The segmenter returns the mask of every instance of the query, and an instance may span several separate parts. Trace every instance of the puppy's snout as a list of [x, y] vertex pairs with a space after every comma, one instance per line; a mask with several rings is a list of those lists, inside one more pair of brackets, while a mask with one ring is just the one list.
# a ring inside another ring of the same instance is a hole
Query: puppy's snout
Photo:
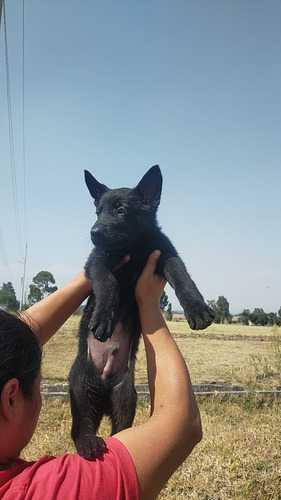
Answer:
[[101, 240], [102, 236], [102, 232], [100, 226], [99, 226], [96, 224], [92, 227], [91, 232], [91, 239], [94, 244], [96, 244]]
[[93, 235], [97, 234], [101, 232], [100, 229], [100, 227], [99, 226], [95, 224], [91, 229], [91, 235]]

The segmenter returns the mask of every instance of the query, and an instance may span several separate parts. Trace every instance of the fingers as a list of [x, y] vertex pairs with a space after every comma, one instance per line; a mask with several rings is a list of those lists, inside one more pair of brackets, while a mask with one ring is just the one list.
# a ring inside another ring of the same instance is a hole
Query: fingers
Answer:
[[123, 260], [122, 263], [123, 264], [124, 264], [130, 261], [130, 257], [131, 259], [130, 255], [126, 255]]
[[141, 275], [136, 285], [135, 294], [138, 303], [150, 305], [152, 304], [158, 307], [159, 303], [159, 298], [165, 286], [166, 282], [165, 278], [155, 273], [158, 260], [161, 254], [160, 250], [155, 250], [149, 257]]
[[113, 272], [115, 272], [125, 264], [130, 261], [130, 255], [126, 255], [120, 263], [116, 265], [114, 269], [113, 268]]
[[155, 250], [149, 257], [145, 266], [142, 274], [145, 276], [154, 275], [156, 270], [157, 262], [160, 256], [161, 256], [161, 252], [159, 250]]

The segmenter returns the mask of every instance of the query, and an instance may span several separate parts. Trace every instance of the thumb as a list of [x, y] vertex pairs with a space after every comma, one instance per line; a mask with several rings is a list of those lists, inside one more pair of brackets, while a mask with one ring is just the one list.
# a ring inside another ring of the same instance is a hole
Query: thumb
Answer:
[[149, 257], [147, 261], [146, 265], [144, 269], [145, 273], [154, 275], [155, 273], [157, 262], [161, 255], [161, 254], [160, 250], [155, 250]]

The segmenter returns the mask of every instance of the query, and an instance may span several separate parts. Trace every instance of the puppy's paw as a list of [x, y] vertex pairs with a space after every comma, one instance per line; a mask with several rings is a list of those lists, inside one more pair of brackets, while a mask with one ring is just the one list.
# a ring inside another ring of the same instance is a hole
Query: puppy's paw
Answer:
[[88, 460], [93, 460], [97, 457], [102, 454], [106, 451], [106, 445], [103, 439], [93, 434], [93, 435], [86, 434], [85, 436], [78, 437], [75, 442], [75, 446], [78, 454], [82, 457]]
[[184, 309], [187, 320], [191, 329], [195, 330], [199, 330], [207, 328], [214, 321], [215, 315], [212, 309], [206, 304], [202, 301], [198, 301], [191, 304], [189, 302], [188, 308]]
[[116, 320], [114, 311], [109, 309], [107, 312], [100, 311], [97, 309], [94, 311], [89, 323], [89, 328], [93, 333], [94, 337], [101, 342], [105, 342], [109, 338], [110, 338], [115, 328]]

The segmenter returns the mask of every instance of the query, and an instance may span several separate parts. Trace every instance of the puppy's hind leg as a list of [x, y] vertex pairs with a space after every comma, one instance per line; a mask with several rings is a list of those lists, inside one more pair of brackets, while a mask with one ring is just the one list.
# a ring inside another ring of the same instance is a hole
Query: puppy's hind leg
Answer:
[[134, 369], [130, 367], [131, 368], [127, 371], [121, 384], [120, 384], [113, 389], [111, 394], [110, 417], [112, 421], [112, 435], [117, 433], [124, 429], [128, 428], [132, 426], [134, 420], [137, 400], [137, 394], [134, 385]]
[[87, 369], [81, 359], [77, 357], [71, 369], [69, 378], [70, 384], [70, 397], [72, 416], [72, 426], [71, 435], [77, 451], [80, 456], [89, 460], [93, 460], [97, 456], [103, 453], [106, 447], [103, 439], [96, 436], [96, 432], [99, 426], [102, 417], [105, 411], [105, 402], [108, 396], [108, 391], [100, 380], [95, 375], [92, 369]]

